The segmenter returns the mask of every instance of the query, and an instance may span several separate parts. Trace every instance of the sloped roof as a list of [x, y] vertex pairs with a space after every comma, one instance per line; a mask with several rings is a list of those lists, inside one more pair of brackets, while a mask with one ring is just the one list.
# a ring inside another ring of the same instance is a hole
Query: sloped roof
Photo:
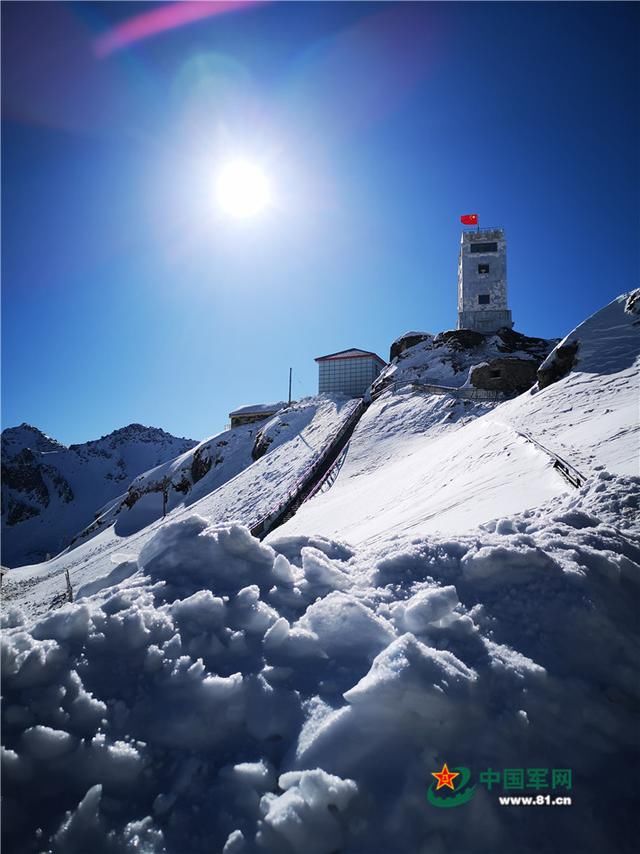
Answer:
[[288, 404], [283, 401], [278, 402], [262, 404], [244, 405], [235, 409], [229, 413], [229, 417], [250, 414], [261, 414], [274, 413], [287, 406]]
[[338, 359], [373, 357], [379, 360], [381, 363], [386, 364], [385, 360], [384, 360], [375, 353], [370, 351], [366, 351], [356, 348], [352, 348], [345, 350], [323, 356], [314, 358], [316, 362]]

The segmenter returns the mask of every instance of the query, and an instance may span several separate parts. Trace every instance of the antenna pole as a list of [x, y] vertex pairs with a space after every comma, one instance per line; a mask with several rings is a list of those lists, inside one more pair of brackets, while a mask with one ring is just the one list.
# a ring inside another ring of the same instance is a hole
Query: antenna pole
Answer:
[[289, 386], [288, 401], [289, 405], [291, 404], [291, 400], [292, 380], [292, 369], [290, 366], [289, 373]]

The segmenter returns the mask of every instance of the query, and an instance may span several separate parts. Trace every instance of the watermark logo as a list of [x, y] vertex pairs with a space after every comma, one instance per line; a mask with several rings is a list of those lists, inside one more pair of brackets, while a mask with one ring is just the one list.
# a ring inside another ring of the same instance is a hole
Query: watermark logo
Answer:
[[431, 772], [435, 780], [428, 789], [427, 796], [429, 803], [436, 807], [443, 808], [450, 808], [460, 806], [471, 800], [475, 793], [475, 785], [469, 787], [471, 772], [466, 766], [456, 766], [454, 771], [450, 771], [445, 761], [440, 772]]
[[[499, 770], [487, 768], [479, 773], [477, 784], [470, 785], [471, 777], [471, 770], [464, 766], [454, 766], [451, 771], [445, 761], [441, 770], [430, 773], [434, 780], [427, 790], [427, 799], [432, 806], [440, 808], [450, 808], [464, 805], [472, 799], [478, 786], [483, 786], [489, 793], [497, 790], [504, 795], [498, 798], [500, 805], [513, 806], [569, 806], [572, 802], [571, 796], [565, 794], [561, 795], [557, 790], [572, 791], [572, 770], [565, 768], [506, 768]], [[523, 795], [513, 795], [514, 791], [521, 791]]]

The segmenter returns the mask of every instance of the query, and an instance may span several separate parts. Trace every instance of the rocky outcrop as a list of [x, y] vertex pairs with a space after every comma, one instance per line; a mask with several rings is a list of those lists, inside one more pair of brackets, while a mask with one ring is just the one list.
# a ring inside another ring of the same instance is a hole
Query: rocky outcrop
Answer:
[[486, 336], [479, 332], [467, 329], [462, 329], [458, 330], [451, 330], [440, 333], [432, 340], [435, 347], [445, 344], [452, 350], [457, 351], [468, 350], [479, 346], [484, 343]]
[[467, 385], [487, 391], [499, 391], [509, 394], [525, 391], [535, 383], [537, 369], [559, 341], [528, 336], [508, 328], [489, 334], [467, 329], [448, 330], [435, 335], [424, 333], [406, 333], [392, 344], [392, 362], [375, 381], [371, 390], [374, 398], [390, 387], [398, 387], [404, 384], [427, 385], [455, 388]]
[[[200, 447], [195, 450], [191, 466], [191, 480], [192, 484], [196, 483], [204, 477], [210, 470], [214, 461], [209, 452], [209, 448]], [[217, 464], [222, 461], [222, 457], [216, 454], [215, 463]]]
[[260, 430], [256, 436], [256, 438], [251, 453], [253, 461], [256, 461], [266, 454], [273, 439], [271, 436], [266, 435]]
[[406, 350], [432, 337], [429, 333], [409, 332], [395, 340], [391, 345], [390, 352], [390, 361], [392, 361]]
[[570, 372], [577, 362], [577, 355], [579, 347], [579, 342], [575, 340], [556, 348], [551, 355], [540, 367], [537, 372], [538, 382], [539, 388], [542, 389], [563, 378]]
[[498, 351], [506, 353], [525, 352], [543, 361], [550, 351], [550, 345], [557, 343], [558, 339], [550, 341], [546, 339], [528, 336], [511, 329], [505, 328], [496, 334], [499, 341], [495, 342]]
[[10, 496], [7, 501], [7, 520], [6, 525], [11, 526], [38, 515], [40, 511], [36, 508]]
[[630, 293], [628, 298], [625, 304], [625, 313], [640, 315], [640, 289], [636, 289]]
[[527, 360], [521, 359], [499, 358], [471, 367], [469, 375], [469, 379], [473, 387], [480, 389], [499, 391], [507, 393], [521, 393], [532, 387], [536, 383], [538, 361], [533, 359]]

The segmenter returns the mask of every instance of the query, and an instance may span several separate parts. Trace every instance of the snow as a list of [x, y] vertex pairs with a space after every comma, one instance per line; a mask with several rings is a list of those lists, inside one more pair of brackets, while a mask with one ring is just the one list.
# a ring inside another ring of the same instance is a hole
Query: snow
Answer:
[[370, 351], [367, 351], [356, 348], [352, 348], [341, 351], [316, 358], [316, 361], [328, 361], [328, 360], [368, 356], [374, 356], [384, 363], [384, 361], [374, 353]]
[[[197, 514], [212, 522], [240, 521], [251, 528], [282, 506], [295, 491], [298, 483], [317, 461], [360, 403], [342, 396], [321, 395], [300, 401], [263, 424], [259, 431], [267, 452], [253, 463], [251, 453], [256, 440], [256, 430], [247, 425], [219, 435], [175, 459], [140, 476], [130, 485], [143, 497], [129, 508], [123, 503], [106, 515], [104, 522], [72, 549], [45, 563], [11, 570], [3, 582], [5, 601], [18, 602], [30, 613], [37, 613], [49, 607], [64, 588], [64, 570], [69, 569], [74, 589], [85, 588], [95, 590], [115, 572], [111, 557], [124, 552], [134, 559], [153, 534], [167, 522]], [[162, 519], [162, 493], [151, 491], [166, 478], [176, 484], [191, 470], [196, 453], [203, 459], [207, 453], [215, 459], [221, 441], [223, 460], [186, 491], [169, 490], [168, 515]]]
[[575, 465], [590, 472], [602, 469], [621, 474], [634, 475], [640, 473], [640, 425], [639, 412], [640, 390], [640, 358], [638, 354], [640, 338], [640, 316], [626, 308], [629, 297], [624, 294], [575, 328], [558, 346], [578, 341], [577, 364], [567, 377], [539, 391], [532, 392], [501, 407], [502, 417], [516, 426], [525, 428]]
[[263, 413], [274, 414], [287, 406], [287, 402], [281, 401], [276, 403], [256, 404], [249, 404], [240, 406], [229, 413], [229, 417], [247, 414], [252, 414]]
[[[619, 850], [633, 819], [633, 791], [593, 784], [610, 766], [637, 760], [635, 709], [640, 697], [634, 674], [640, 658], [635, 634], [640, 582], [639, 481], [603, 474], [592, 484], [453, 540], [431, 535], [347, 553], [337, 541], [320, 550], [305, 537], [282, 539], [287, 558], [277, 543], [261, 544], [241, 525], [210, 526], [197, 515], [163, 525], [142, 549], [132, 576], [28, 623], [14, 612], [3, 633], [5, 809], [6, 831], [16, 850], [41, 827], [43, 844], [63, 853], [87, 850], [108, 835], [116, 851], [148, 851], [333, 852], [445, 850], [540, 850], [550, 833], [569, 851]], [[439, 818], [425, 801], [431, 773], [445, 760], [478, 769], [543, 765], [573, 768], [576, 801], [570, 823], [553, 811], [512, 814], [482, 791], [462, 821]], [[611, 526], [612, 496], [630, 506], [624, 529]], [[309, 573], [309, 555], [328, 571]]]
[[[631, 851], [635, 833], [638, 797], [632, 785], [609, 785], [612, 768], [631, 776], [638, 765], [640, 550], [640, 478], [632, 463], [636, 445], [638, 325], [622, 297], [576, 329], [579, 361], [565, 378], [500, 405], [404, 391], [384, 392], [361, 417], [333, 487], [312, 499], [262, 543], [249, 533], [253, 520], [280, 502], [353, 411], [353, 402], [318, 397], [264, 425], [265, 454], [224, 483], [193, 499], [188, 491], [166, 516], [126, 537], [116, 534], [117, 521], [54, 562], [6, 573], [2, 637], [4, 821], [8, 851], [82, 852], [285, 854], [474, 852]], [[488, 768], [571, 768], [573, 806], [549, 809], [501, 808], [497, 792], [478, 783], [478, 774]], [[470, 768], [477, 788], [471, 802], [451, 811], [430, 806], [426, 793], [442, 763]], [[550, 452], [561, 453], [587, 476], [578, 490], [560, 478]], [[53, 595], [62, 589], [65, 567], [73, 577], [77, 601], [46, 611]], [[523, 431], [537, 439], [549, 453], [525, 439]]]
[[426, 340], [406, 349], [384, 370], [376, 381], [374, 388], [381, 388], [389, 381], [397, 384], [412, 383], [432, 384], [453, 388], [470, 387], [469, 374], [472, 367], [487, 363], [496, 358], [504, 358], [541, 361], [553, 348], [556, 342], [524, 336], [516, 333], [505, 333], [504, 341], [500, 335], [482, 336], [476, 333], [470, 333], [475, 343], [471, 344], [465, 339], [470, 335], [467, 330], [445, 332], [435, 336], [430, 333], [411, 332], [399, 337], [394, 344], [410, 336], [426, 336]]
[[[133, 424], [98, 439], [79, 445], [64, 446], [27, 424], [2, 431], [3, 478], [2, 553], [3, 565], [14, 566], [44, 559], [47, 554], [57, 554], [84, 528], [105, 505], [110, 506], [126, 488], [132, 478], [165, 460], [174, 457], [197, 444], [191, 440], [174, 437], [162, 430]], [[22, 507], [21, 521], [12, 520], [11, 506], [16, 510]]]
[[[304, 533], [343, 539], [352, 544], [372, 543], [391, 536], [460, 533], [489, 520], [533, 507], [571, 488], [554, 469], [552, 454], [558, 454], [587, 476], [603, 470], [623, 475], [637, 475], [639, 471], [640, 327], [637, 315], [625, 310], [628, 296], [624, 295], [578, 326], [565, 340], [579, 340], [578, 364], [568, 376], [542, 390], [535, 389], [503, 404], [478, 404], [449, 397], [414, 393], [409, 387], [386, 391], [372, 403], [355, 430], [346, 459], [332, 488], [308, 501], [275, 535]], [[432, 371], [433, 353], [420, 344], [406, 351], [410, 369], [421, 356]], [[522, 436], [526, 432], [550, 451], [546, 454]]]

